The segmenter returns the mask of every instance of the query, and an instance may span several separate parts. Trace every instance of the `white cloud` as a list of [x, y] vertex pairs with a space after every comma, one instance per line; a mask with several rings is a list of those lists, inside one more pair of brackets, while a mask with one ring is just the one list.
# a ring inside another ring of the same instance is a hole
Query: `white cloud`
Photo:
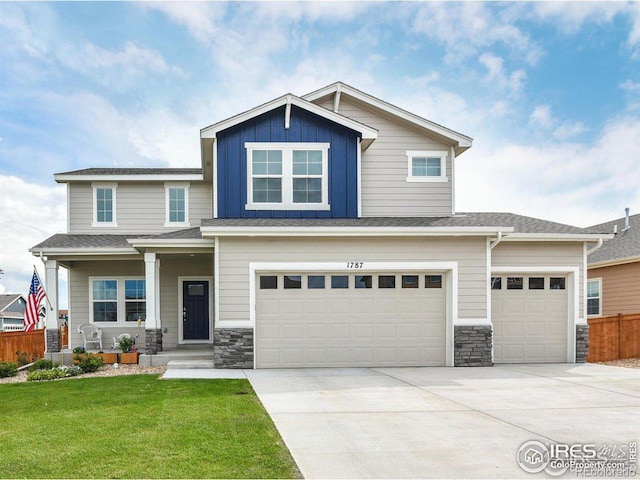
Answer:
[[[0, 278], [0, 292], [27, 294], [34, 264], [38, 269], [42, 278], [44, 270], [41, 262], [29, 253], [29, 249], [53, 234], [66, 231], [66, 218], [65, 187], [61, 185], [45, 186], [27, 182], [17, 177], [0, 175], [0, 231], [2, 231], [2, 249], [0, 249], [0, 268], [5, 272]], [[62, 305], [66, 305], [66, 277], [63, 273], [61, 277], [60, 293]]]
[[525, 71], [521, 69], [513, 71], [509, 74], [505, 71], [503, 59], [491, 53], [483, 53], [479, 58], [479, 62], [486, 68], [487, 72], [485, 76], [485, 82], [501, 89], [505, 89], [514, 94], [519, 93], [522, 89], [526, 80], [527, 76]]
[[536, 17], [548, 22], [554, 22], [557, 27], [563, 32], [567, 34], [576, 34], [586, 22], [604, 23], [610, 23], [618, 13], [627, 11], [628, 7], [624, 2], [608, 2], [596, 1], [592, 2], [576, 1], [544, 1], [542, 2], [534, 2], [532, 5]]
[[636, 162], [637, 140], [640, 136], [640, 117], [624, 117], [610, 121], [593, 143], [578, 143], [551, 141], [538, 145], [505, 144], [485, 136], [476, 141], [474, 147], [458, 159], [457, 170], [457, 207], [459, 211], [508, 211], [580, 226], [586, 226], [606, 221], [620, 215], [625, 206], [631, 206], [633, 211], [640, 211], [640, 192], [637, 187], [640, 182], [640, 163]]
[[529, 122], [533, 127], [548, 129], [553, 125], [554, 121], [551, 114], [551, 106], [544, 104], [546, 105], [537, 105], [532, 112], [529, 117]]
[[550, 134], [556, 139], [561, 141], [565, 141], [584, 133], [588, 130], [583, 122], [572, 120], [560, 121], [553, 115], [551, 107], [547, 104], [536, 105], [529, 117], [529, 125], [544, 137]]
[[515, 17], [506, 9], [500, 6], [478, 2], [427, 2], [421, 3], [411, 23], [413, 30], [443, 43], [447, 49], [446, 59], [452, 62], [458, 62], [472, 56], [477, 55], [479, 51], [492, 47], [501, 46], [523, 59], [530, 65], [535, 65], [544, 53], [541, 47], [519, 28], [515, 24]]
[[624, 90], [629, 92], [636, 93], [640, 92], [640, 82], [635, 82], [629, 79], [627, 79], [627, 80], [619, 85], [620, 88]]

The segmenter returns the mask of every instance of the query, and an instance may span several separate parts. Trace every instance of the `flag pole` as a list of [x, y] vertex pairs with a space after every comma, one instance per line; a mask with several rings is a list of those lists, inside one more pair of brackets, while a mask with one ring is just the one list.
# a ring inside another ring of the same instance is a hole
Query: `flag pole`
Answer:
[[[53, 307], [49, 300], [48, 295], [46, 291], [46, 289], [37, 271], [35, 264], [32, 266], [34, 267], [34, 271], [37, 277], [39, 282], [43, 289], [45, 293], [45, 297], [49, 306], [50, 310], [53, 311]], [[53, 312], [57, 315], [59, 313], [55, 312]]]

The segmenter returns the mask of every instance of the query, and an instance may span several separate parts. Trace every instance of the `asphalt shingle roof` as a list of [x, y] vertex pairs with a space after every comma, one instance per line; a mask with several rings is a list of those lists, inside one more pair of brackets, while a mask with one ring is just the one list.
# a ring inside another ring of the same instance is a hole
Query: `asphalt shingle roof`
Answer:
[[547, 233], [570, 234], [588, 234], [586, 230], [581, 228], [529, 217], [508, 213], [459, 213], [452, 217], [368, 217], [352, 219], [338, 219], [330, 218], [322, 219], [268, 218], [220, 219], [207, 219], [202, 221], [202, 226], [237, 227], [303, 227], [307, 226], [348, 227], [472, 227], [476, 226], [485, 227], [514, 227], [516, 233]]
[[635, 257], [640, 257], [640, 214], [630, 216], [630, 229], [624, 232], [625, 221], [624, 217], [587, 228], [589, 231], [595, 233], [613, 233], [617, 224], [617, 233], [613, 239], [604, 242], [601, 248], [600, 248], [588, 256], [588, 264], [599, 262], [611, 261], [619, 259]]
[[202, 174], [202, 168], [87, 168], [78, 170], [57, 173], [56, 175], [76, 175], [80, 176], [87, 175], [148, 175], [152, 174], [156, 175], [169, 174]]

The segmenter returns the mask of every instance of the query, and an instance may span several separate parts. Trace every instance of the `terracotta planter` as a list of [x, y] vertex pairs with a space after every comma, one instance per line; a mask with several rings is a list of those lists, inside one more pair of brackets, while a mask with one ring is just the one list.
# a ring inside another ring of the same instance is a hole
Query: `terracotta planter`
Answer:
[[130, 353], [120, 353], [119, 355], [121, 364], [136, 364], [138, 363], [138, 359], [139, 353], [137, 352], [132, 352]]
[[109, 353], [98, 353], [94, 355], [101, 357], [103, 360], [105, 364], [112, 364], [117, 363], [118, 359], [117, 357], [117, 353], [113, 352]]

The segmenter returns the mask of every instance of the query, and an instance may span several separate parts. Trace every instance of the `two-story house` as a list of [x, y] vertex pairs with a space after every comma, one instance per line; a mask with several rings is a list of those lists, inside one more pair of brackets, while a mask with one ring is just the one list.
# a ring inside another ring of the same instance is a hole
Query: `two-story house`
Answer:
[[[68, 186], [68, 233], [54, 235], [30, 250], [45, 259], [49, 295], [57, 291], [57, 272], [60, 264], [69, 270], [69, 318], [72, 346], [81, 343], [74, 326], [88, 321], [113, 334], [143, 330], [146, 356], [192, 344], [210, 345], [219, 368], [490, 365], [494, 362], [584, 362], [587, 345], [585, 294], [587, 244], [608, 237], [579, 228], [507, 213], [458, 213], [455, 208], [456, 158], [472, 146], [472, 139], [341, 83], [336, 83], [301, 97], [288, 94], [201, 130], [201, 169], [88, 169], [56, 174], [55, 180]], [[49, 352], [56, 350], [56, 319], [47, 319]]]

